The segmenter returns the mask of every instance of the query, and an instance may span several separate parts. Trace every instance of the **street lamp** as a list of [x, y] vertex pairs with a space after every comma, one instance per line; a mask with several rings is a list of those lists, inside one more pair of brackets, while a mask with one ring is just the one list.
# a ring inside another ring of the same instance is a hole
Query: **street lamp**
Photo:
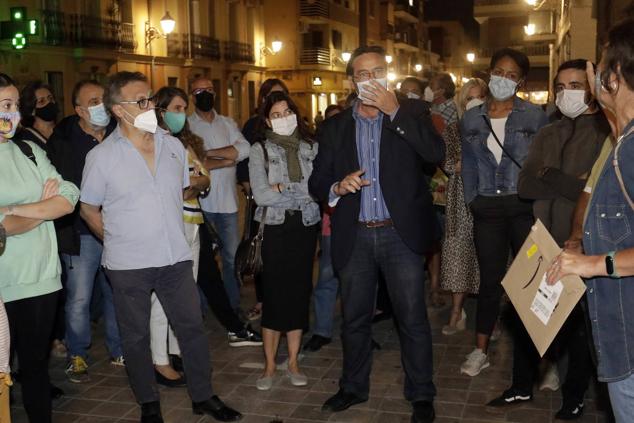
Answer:
[[473, 63], [475, 60], [475, 53], [471, 52], [470, 52], [466, 54], [466, 58], [468, 62]]
[[539, 0], [525, 0], [526, 3], [530, 6], [536, 6], [538, 1]]
[[387, 77], [388, 81], [392, 82], [396, 80], [397, 77], [395, 73], [393, 72], [388, 72]]
[[421, 72], [423, 68], [424, 67], [420, 64], [416, 64], [414, 67], [416, 72]]
[[166, 38], [175, 28], [176, 23], [167, 10], [165, 14], [162, 19], [161, 17], [160, 24], [162, 32], [157, 28], [151, 25], [149, 20], [145, 22], [145, 44], [147, 48], [153, 40], [159, 38]]
[[535, 34], [536, 30], [536, 28], [535, 24], [529, 24], [524, 26], [524, 31], [527, 36], [531, 36]]
[[391, 55], [387, 55], [386, 54], [385, 59], [388, 64], [391, 64], [393, 60], [393, 57]]
[[341, 58], [342, 56], [343, 61], [347, 63], [350, 59], [351, 57], [351, 53], [349, 52], [343, 52]]
[[282, 41], [276, 38], [271, 44], [271, 47], [264, 45], [261, 48], [261, 54], [265, 56], [270, 55], [274, 55], [278, 53], [282, 49], [283, 45]]

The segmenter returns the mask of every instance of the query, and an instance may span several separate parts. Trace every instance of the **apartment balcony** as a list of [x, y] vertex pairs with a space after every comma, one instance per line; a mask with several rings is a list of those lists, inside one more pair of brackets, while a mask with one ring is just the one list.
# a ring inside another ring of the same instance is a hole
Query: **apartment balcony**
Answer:
[[526, 16], [531, 9], [524, 0], [474, 0], [474, 17], [480, 24], [490, 18], [510, 17], [521, 16]]
[[300, 56], [300, 65], [320, 65], [331, 66], [332, 62], [331, 55], [331, 50], [327, 48], [306, 48], [301, 51]]
[[224, 41], [224, 60], [231, 62], [244, 62], [252, 64], [255, 63], [255, 59], [253, 46], [251, 44], [238, 42], [234, 41]]
[[79, 14], [66, 14], [57, 10], [43, 9], [42, 14], [42, 32], [41, 39], [43, 44], [76, 48], [93, 48], [134, 52], [137, 43], [134, 38], [134, 25], [130, 23], [122, 23], [117, 20]]
[[358, 24], [358, 14], [345, 7], [332, 3], [327, 0], [299, 0], [299, 10], [300, 18], [307, 23], [322, 24], [327, 23], [332, 20], [356, 27]]
[[[220, 41], [211, 37], [198, 34], [191, 34], [191, 57], [195, 59], [205, 59], [217, 61], [222, 59]], [[169, 57], [174, 57], [187, 58], [189, 55], [189, 37], [187, 33], [170, 33], [167, 39], [167, 52]]]
[[[525, 53], [529, 58], [531, 66], [538, 67], [549, 66], [550, 48], [548, 44], [540, 44], [536, 45], [511, 45], [509, 47]], [[476, 59], [476, 65], [485, 66], [489, 66], [492, 55], [502, 47], [492, 47], [481, 49], [478, 53]]]
[[420, 7], [419, 0], [397, 0], [394, 9], [394, 16], [399, 19], [412, 23], [418, 23], [420, 16]]
[[417, 31], [413, 28], [410, 29], [398, 30], [394, 33], [394, 48], [399, 50], [403, 50], [411, 52], [418, 52], [419, 48], [418, 35]]

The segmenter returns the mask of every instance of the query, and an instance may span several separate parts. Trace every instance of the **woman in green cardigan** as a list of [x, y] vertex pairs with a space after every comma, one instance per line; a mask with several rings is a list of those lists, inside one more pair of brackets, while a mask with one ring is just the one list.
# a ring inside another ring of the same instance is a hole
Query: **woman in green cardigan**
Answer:
[[51, 405], [48, 360], [50, 341], [56, 310], [58, 292], [61, 288], [61, 266], [59, 260], [53, 220], [72, 212], [79, 196], [79, 189], [71, 183], [63, 180], [47, 158], [44, 151], [32, 143], [12, 139], [20, 119], [18, 108], [18, 90], [9, 76], [0, 73], [0, 237], [5, 238], [6, 246], [0, 257], [0, 296], [5, 303], [13, 345], [19, 361], [23, 404], [31, 423], [51, 423]]

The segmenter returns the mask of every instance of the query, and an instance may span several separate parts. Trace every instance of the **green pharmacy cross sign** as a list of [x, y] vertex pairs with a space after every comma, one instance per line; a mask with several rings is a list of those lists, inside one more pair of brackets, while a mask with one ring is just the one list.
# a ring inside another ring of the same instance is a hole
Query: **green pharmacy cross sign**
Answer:
[[26, 7], [12, 7], [10, 10], [10, 21], [0, 21], [0, 39], [10, 39], [12, 48], [19, 50], [26, 48], [28, 45], [28, 37], [39, 35], [39, 24], [37, 20], [33, 19], [27, 19]]

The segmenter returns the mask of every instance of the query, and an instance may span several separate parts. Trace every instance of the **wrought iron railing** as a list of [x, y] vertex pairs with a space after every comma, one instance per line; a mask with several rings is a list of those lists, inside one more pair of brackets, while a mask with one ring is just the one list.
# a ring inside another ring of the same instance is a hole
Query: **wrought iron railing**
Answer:
[[326, 48], [306, 48], [301, 51], [300, 58], [300, 64], [305, 65], [331, 65], [331, 53], [330, 49]]
[[300, 8], [300, 16], [318, 18], [329, 18], [330, 15], [329, 4], [328, 0], [299, 0]]

